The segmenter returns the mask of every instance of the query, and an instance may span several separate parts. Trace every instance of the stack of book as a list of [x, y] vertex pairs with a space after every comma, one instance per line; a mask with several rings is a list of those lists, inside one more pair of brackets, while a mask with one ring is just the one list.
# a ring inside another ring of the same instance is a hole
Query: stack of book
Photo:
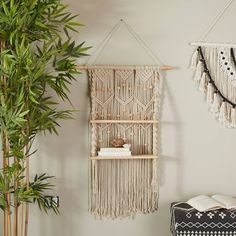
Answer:
[[106, 157], [113, 156], [121, 157], [124, 156], [131, 156], [131, 153], [130, 148], [122, 147], [120, 148], [101, 148], [99, 152], [98, 151], [98, 156], [108, 156]]

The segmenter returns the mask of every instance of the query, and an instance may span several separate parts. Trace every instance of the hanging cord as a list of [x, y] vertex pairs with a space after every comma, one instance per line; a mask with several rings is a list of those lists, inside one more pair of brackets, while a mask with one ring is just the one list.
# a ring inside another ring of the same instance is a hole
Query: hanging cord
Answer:
[[111, 30], [105, 38], [99, 45], [93, 54], [87, 61], [84, 65], [88, 65], [95, 64], [95, 63], [101, 54], [104, 50], [104, 49], [107, 45], [114, 34], [116, 32], [117, 32], [121, 25], [122, 24], [124, 25], [127, 30], [134, 38], [138, 43], [152, 59], [154, 61], [155, 65], [164, 65], [164, 64], [153, 52], [147, 45], [144, 41], [133, 29], [133, 28], [122, 19], [111, 29]]
[[229, 7], [230, 7], [234, 0], [229, 0], [222, 10], [219, 12], [212, 22], [202, 34], [198, 40], [198, 42], [201, 41], [203, 41], [209, 34], [213, 29], [218, 22], [223, 16]]
[[104, 49], [109, 42], [114, 33], [119, 29], [122, 22], [120, 21], [114, 25], [107, 35], [100, 43], [97, 48], [94, 52], [92, 56], [85, 62], [85, 65], [89, 65], [94, 63], [91, 63], [92, 59], [94, 59], [93, 62], [95, 63], [98, 58], [101, 54]]
[[164, 65], [164, 64], [161, 60], [161, 59], [157, 57], [147, 44], [145, 42], [130, 25], [123, 20], [122, 20], [124, 24], [124, 25], [128, 31], [136, 40], [146, 52], [153, 60], [156, 63], [154, 64]]

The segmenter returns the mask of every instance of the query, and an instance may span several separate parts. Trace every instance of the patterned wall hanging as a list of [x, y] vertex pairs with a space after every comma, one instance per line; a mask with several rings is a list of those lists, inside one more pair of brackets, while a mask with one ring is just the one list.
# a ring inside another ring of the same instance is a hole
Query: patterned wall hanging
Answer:
[[[133, 216], [138, 213], [150, 213], [158, 210], [158, 175], [157, 170], [159, 122], [159, 107], [161, 96], [160, 92], [161, 80], [159, 70], [168, 70], [173, 68], [169, 66], [123, 66], [101, 65], [87, 65], [85, 66], [79, 66], [79, 69], [86, 69], [88, 74], [90, 85], [91, 109], [90, 120], [90, 187], [90, 210], [92, 214], [100, 218], [104, 217], [113, 219]], [[98, 153], [101, 149], [110, 147], [113, 139], [121, 139], [130, 144], [132, 153], [132, 156], [99, 156]], [[127, 23], [121, 20], [118, 25], [124, 24], [128, 30], [146, 50], [155, 58], [152, 53], [130, 27]], [[108, 35], [106, 43], [118, 28], [116, 25]], [[104, 45], [100, 44], [100, 48], [104, 49]]]
[[209, 110], [213, 113], [215, 117], [227, 127], [231, 128], [236, 128], [236, 61], [235, 57], [236, 49], [235, 51], [236, 45], [234, 44], [230, 44], [208, 43], [202, 41], [209, 33], [220, 19], [233, 2], [233, 0], [230, 0], [203, 34], [201, 38], [195, 43], [190, 44], [197, 47], [193, 55], [190, 67], [194, 72], [194, 80], [198, 89], [205, 94], [206, 100], [210, 106]]
[[[154, 212], [158, 207], [157, 161], [158, 151], [158, 112], [160, 97], [160, 76], [157, 68], [149, 67], [118, 67], [102, 66], [88, 69], [88, 74], [90, 82], [91, 108], [91, 158], [92, 162], [91, 171], [91, 212], [96, 216], [101, 216], [113, 218], [129, 216], [139, 213], [147, 213]], [[122, 157], [103, 157], [97, 156], [98, 151], [102, 148], [111, 146], [111, 141], [116, 138], [121, 138], [131, 145], [132, 156]]]

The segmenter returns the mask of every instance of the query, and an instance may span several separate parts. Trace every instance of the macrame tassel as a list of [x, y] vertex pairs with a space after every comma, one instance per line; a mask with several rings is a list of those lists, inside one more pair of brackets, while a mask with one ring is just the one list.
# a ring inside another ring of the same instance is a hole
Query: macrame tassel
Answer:
[[203, 65], [201, 61], [199, 61], [197, 65], [197, 67], [195, 72], [194, 81], [196, 81], [198, 84], [200, 82], [203, 71]]
[[208, 104], [212, 104], [213, 103], [214, 95], [214, 91], [213, 87], [211, 83], [208, 83], [207, 88], [207, 102]]
[[199, 58], [199, 54], [197, 50], [193, 53], [193, 55], [191, 60], [190, 69], [194, 71], [196, 68]]
[[213, 102], [211, 109], [211, 111], [217, 115], [219, 114], [219, 112], [221, 105], [221, 101], [219, 96], [215, 91], [214, 95]]
[[233, 108], [231, 108], [231, 127], [236, 128], [236, 110], [233, 106]]
[[205, 92], [207, 88], [207, 74], [204, 72], [201, 77], [199, 88], [200, 91]]
[[225, 124], [227, 124], [228, 119], [226, 118], [228, 117], [227, 114], [227, 105], [225, 101], [223, 101], [221, 106], [220, 108], [219, 117], [219, 121]]

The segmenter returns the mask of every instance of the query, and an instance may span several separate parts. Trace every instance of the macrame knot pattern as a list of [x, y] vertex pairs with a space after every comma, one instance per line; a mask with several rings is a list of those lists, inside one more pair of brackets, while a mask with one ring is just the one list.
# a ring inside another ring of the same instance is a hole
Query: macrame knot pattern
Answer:
[[[110, 147], [111, 141], [116, 138], [121, 138], [131, 145], [132, 155], [152, 155], [158, 156], [159, 128], [158, 120], [159, 118], [159, 108], [161, 91], [160, 86], [161, 79], [157, 67], [147, 66], [136, 66], [132, 67], [120, 66], [95, 66], [88, 70], [88, 74], [90, 83], [91, 107], [91, 120], [108, 120], [125, 121], [141, 120], [146, 121], [151, 120], [158, 121], [155, 123], [131, 123], [95, 123], [91, 124], [91, 146], [90, 153], [91, 157], [95, 157], [100, 148], [106, 147]], [[132, 159], [132, 156], [128, 159], [116, 159], [98, 160], [99, 157], [91, 160], [90, 175], [90, 210], [92, 214], [100, 218], [104, 217], [113, 219], [133, 216], [139, 213], [150, 213], [158, 210], [158, 182], [157, 159]]]

